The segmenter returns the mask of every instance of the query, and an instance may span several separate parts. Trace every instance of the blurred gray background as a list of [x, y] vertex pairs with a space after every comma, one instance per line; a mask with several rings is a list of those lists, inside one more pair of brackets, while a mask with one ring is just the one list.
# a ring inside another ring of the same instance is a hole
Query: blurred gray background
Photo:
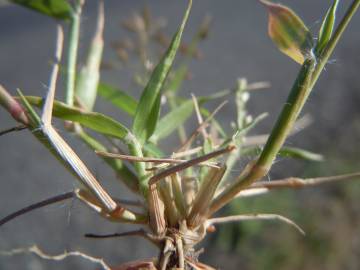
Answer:
[[[270, 112], [270, 116], [257, 130], [261, 133], [269, 130], [279, 112], [299, 68], [297, 64], [277, 51], [267, 35], [267, 15], [264, 8], [257, 1], [245, 0], [241, 1], [231, 0], [222, 1], [203, 0], [195, 1], [183, 41], [188, 41], [206, 14], [210, 14], [213, 18], [209, 39], [202, 43], [200, 48], [204, 56], [203, 60], [191, 62], [192, 79], [184, 84], [183, 95], [188, 96], [190, 92], [200, 95], [212, 93], [225, 88], [234, 87], [237, 77], [245, 77], [250, 81], [270, 81], [272, 86], [269, 90], [253, 92], [248, 110], [255, 115], [265, 111]], [[270, 227], [266, 225], [254, 236], [259, 240], [251, 243], [242, 240], [240, 249], [229, 249], [212, 240], [204, 244], [208, 252], [203, 255], [202, 260], [222, 269], [273, 269], [251, 262], [264, 259], [256, 256], [260, 248], [265, 255], [286, 246], [285, 258], [301, 255], [299, 261], [314, 261], [313, 265], [304, 263], [285, 264], [275, 269], [360, 269], [360, 211], [353, 197], [339, 196], [340, 184], [325, 188], [326, 192], [321, 188], [304, 191], [299, 195], [290, 194], [290, 199], [280, 201], [286, 204], [296, 200], [295, 214], [311, 212], [318, 220], [306, 227], [309, 236], [285, 239], [281, 242], [263, 240], [270, 239], [266, 235], [281, 239], [281, 235], [296, 234], [282, 225]], [[360, 110], [360, 14], [356, 14], [304, 109], [314, 117], [314, 124], [300, 134], [288, 140], [287, 144], [301, 147], [325, 154], [327, 160], [317, 167], [301, 161], [290, 161], [283, 159], [276, 163], [269, 177], [303, 176], [307, 171], [326, 175], [349, 172], [359, 170]], [[128, 226], [108, 223], [79, 202], [75, 201], [54, 205], [23, 216], [0, 228], [0, 251], [36, 244], [51, 254], [59, 253], [65, 250], [79, 250], [98, 257], [103, 257], [111, 266], [132, 260], [156, 255], [150, 244], [138, 238], [103, 240], [84, 239], [83, 234], [88, 232], [105, 233], [128, 230]], [[0, 8], [0, 83], [13, 93], [18, 88], [31, 95], [44, 95], [49, 74], [50, 61], [54, 48], [55, 22], [51, 19], [20, 7], [9, 5]], [[78, 184], [69, 173], [26, 131], [6, 135], [0, 138], [0, 218], [35, 201], [73, 189]], [[187, 1], [144, 0], [130, 1], [106, 0], [105, 61], [111, 61], [116, 57], [109, 44], [129, 34], [120, 27], [121, 21], [147, 5], [155, 17], [163, 17], [168, 21], [167, 34], [173, 33], [180, 21]], [[92, 265], [80, 259], [70, 259], [63, 263], [44, 262], [32, 256], [20, 255], [13, 257], [0, 257], [0, 269], [98, 269]], [[70, 136], [63, 134], [112, 194], [129, 198], [124, 187], [118, 183], [111, 171], [101, 162], [86, 147]], [[332, 1], [298, 1], [282, 0], [284, 4], [291, 6], [303, 19], [316, 36], [322, 16]], [[134, 85], [129, 77], [130, 73], [126, 67], [120, 66], [113, 70], [102, 72], [102, 80], [131, 91], [137, 97], [140, 89]], [[86, 51], [96, 16], [97, 0], [88, 0], [84, 9], [80, 48]], [[303, 251], [305, 241], [311, 237], [315, 238], [321, 234], [317, 243], [323, 257], [308, 258], [309, 254]], [[96, 110], [109, 114], [126, 123], [122, 115], [101, 100], [97, 105]], [[235, 117], [235, 111], [233, 105], [229, 105], [218, 115], [224, 124]], [[14, 122], [2, 108], [0, 114], [0, 130], [13, 126]], [[328, 257], [321, 247], [330, 243], [336, 243], [336, 247]], [[332, 253], [340, 256], [341, 263], [330, 261]], [[358, 189], [358, 183], [345, 184], [350, 191]], [[272, 205], [277, 196], [268, 198], [264, 203]], [[345, 7], [352, 1], [342, 0], [340, 6]], [[64, 95], [58, 90], [58, 98]], [[274, 260], [286, 260], [275, 256]], [[62, 81], [58, 89], [63, 89]]]

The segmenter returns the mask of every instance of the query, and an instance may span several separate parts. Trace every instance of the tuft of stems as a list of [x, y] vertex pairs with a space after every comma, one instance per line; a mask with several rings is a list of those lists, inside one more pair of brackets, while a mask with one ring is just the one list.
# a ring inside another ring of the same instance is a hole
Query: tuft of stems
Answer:
[[[19, 98], [14, 98], [0, 84], [0, 104], [22, 125], [0, 132], [0, 135], [27, 127], [82, 184], [81, 188], [28, 206], [0, 220], [0, 226], [19, 216], [44, 206], [75, 197], [109, 221], [140, 225], [146, 228], [122, 233], [108, 234], [85, 234], [90, 238], [104, 238], [130, 236], [141, 236], [154, 243], [160, 250], [156, 269], [179, 269], [205, 267], [192, 259], [197, 257], [194, 247], [217, 225], [230, 222], [241, 222], [249, 220], [276, 220], [284, 222], [294, 227], [304, 235], [304, 231], [294, 221], [277, 214], [238, 214], [230, 216], [212, 218], [213, 214], [234, 199], [265, 194], [275, 189], [288, 188], [300, 188], [338, 181], [360, 178], [360, 173], [304, 179], [294, 177], [268, 182], [258, 181], [268, 173], [278, 154], [315, 161], [322, 161], [321, 155], [294, 147], [284, 147], [284, 143], [298, 125], [307, 125], [310, 121], [306, 118], [296, 120], [335, 47], [360, 4], [360, 0], [354, 0], [333, 33], [337, 0], [326, 15], [320, 32], [326, 34], [319, 43], [303, 50], [303, 41], [312, 35], [299, 17], [289, 8], [266, 1], [261, 1], [271, 10], [270, 23], [271, 37], [281, 50], [302, 65], [283, 108], [269, 135], [251, 136], [247, 135], [267, 114], [263, 113], [253, 119], [247, 112], [246, 106], [251, 90], [268, 87], [268, 83], [263, 82], [248, 84], [245, 79], [240, 79], [235, 89], [227, 89], [206, 97], [181, 98], [178, 91], [188, 72], [188, 63], [197, 50], [199, 42], [207, 36], [209, 21], [199, 28], [188, 47], [180, 43], [192, 4], [190, 0], [180, 25], [172, 40], [167, 43], [168, 49], [153, 69], [146, 46], [150, 41], [150, 16], [148, 11], [134, 17], [134, 24], [131, 29], [140, 35], [140, 60], [149, 72], [137, 80], [145, 85], [139, 101], [122, 91], [120, 87], [114, 87], [100, 83], [100, 63], [102, 58], [104, 17], [103, 2], [100, 3], [97, 28], [89, 50], [87, 61], [76, 77], [80, 22], [84, 0], [75, 0], [71, 14], [66, 69], [66, 104], [55, 100], [55, 91], [62, 51], [63, 35], [59, 26], [55, 58], [50, 78], [49, 90], [44, 101], [38, 97], [25, 97], [19, 90]], [[72, 132], [110, 166], [127, 187], [140, 197], [140, 202], [112, 198], [83, 162], [51, 124], [53, 115], [65, 121], [73, 121]], [[203, 106], [208, 102], [234, 94], [237, 108], [237, 118], [233, 126], [233, 135], [228, 135], [214, 116], [225, 105], [226, 100], [211, 113]], [[98, 83], [100, 94], [132, 118], [132, 128], [128, 128], [114, 119], [92, 110], [98, 93]], [[159, 142], [177, 131], [181, 142], [180, 147], [174, 147], [173, 154], [166, 154], [159, 147]], [[233, 182], [229, 182], [230, 171], [240, 158], [257, 155]], [[186, 133], [184, 124], [193, 114], [199, 123], [189, 137]], [[177, 51], [187, 47], [185, 59], [177, 69], [172, 68]], [[34, 247], [28, 250], [45, 258], [62, 259], [71, 255], [47, 256]], [[171, 110], [164, 116], [160, 117], [162, 102]], [[106, 138], [104, 143], [86, 129], [92, 130]], [[43, 109], [40, 118], [32, 105]], [[54, 16], [47, 8], [43, 13]], [[117, 140], [125, 145], [125, 151]], [[127, 208], [134, 207], [136, 212]], [[100, 264], [103, 260], [94, 260]]]

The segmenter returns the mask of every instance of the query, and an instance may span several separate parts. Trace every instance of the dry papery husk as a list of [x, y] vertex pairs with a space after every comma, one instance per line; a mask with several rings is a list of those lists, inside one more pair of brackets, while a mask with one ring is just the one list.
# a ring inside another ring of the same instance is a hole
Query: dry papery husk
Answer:
[[[159, 270], [155, 265], [157, 260], [154, 258], [151, 259], [139, 260], [126, 263], [116, 267], [113, 267], [110, 269], [115, 270]], [[215, 270], [215, 268], [209, 266], [199, 262], [193, 262], [187, 261], [187, 266], [189, 267], [184, 269], [176, 268], [170, 268], [173, 270], [184, 270], [188, 269], [195, 270]]]

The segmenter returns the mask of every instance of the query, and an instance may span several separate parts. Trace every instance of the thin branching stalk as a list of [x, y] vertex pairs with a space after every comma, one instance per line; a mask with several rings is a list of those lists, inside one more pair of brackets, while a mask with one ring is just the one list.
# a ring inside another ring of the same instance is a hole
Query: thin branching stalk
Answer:
[[19, 125], [11, 128], [10, 128], [0, 131], [0, 136], [2, 136], [9, 133], [17, 131], [20, 131], [28, 128], [24, 125]]
[[149, 184], [152, 185], [164, 178], [173, 174], [179, 171], [184, 170], [195, 165], [219, 156], [230, 152], [234, 150], [236, 146], [230, 145], [229, 146], [224, 148], [193, 159], [179, 164], [169, 168], [153, 176], [149, 179]]
[[226, 223], [237, 222], [255, 220], [278, 220], [286, 223], [287, 224], [292, 226], [298, 230], [301, 234], [305, 235], [305, 233], [303, 229], [293, 221], [288, 218], [281, 215], [275, 214], [245, 214], [241, 215], [238, 215], [223, 217], [208, 219], [206, 222], [207, 226]]
[[354, 173], [334, 176], [320, 177], [312, 178], [308, 178], [304, 179], [296, 177], [291, 177], [279, 180], [274, 180], [270, 182], [266, 181], [253, 183], [249, 188], [254, 189], [263, 188], [267, 189], [292, 188], [302, 188], [312, 186], [348, 180], [360, 179], [360, 172]]
[[62, 261], [68, 258], [73, 257], [80, 257], [92, 263], [100, 265], [104, 270], [111, 270], [110, 266], [107, 265], [102, 258], [97, 258], [86, 254], [79, 251], [64, 251], [63, 253], [55, 255], [51, 255], [47, 254], [41, 250], [38, 246], [35, 245], [28, 248], [23, 248], [15, 249], [8, 251], [0, 251], [0, 255], [5, 256], [14, 256], [20, 254], [33, 254], [44, 260], [57, 261]]
[[12, 213], [5, 217], [0, 220], [0, 226], [1, 226], [10, 221], [20, 216], [32, 211], [43, 207], [52, 204], [76, 197], [75, 196], [75, 192], [71, 191], [46, 199], [41, 201], [30, 205], [17, 211]]

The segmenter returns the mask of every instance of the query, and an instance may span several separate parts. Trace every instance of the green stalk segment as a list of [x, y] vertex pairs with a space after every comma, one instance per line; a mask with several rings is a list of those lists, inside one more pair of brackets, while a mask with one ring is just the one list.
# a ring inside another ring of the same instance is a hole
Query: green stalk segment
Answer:
[[82, 11], [82, 7], [84, 3], [84, 0], [76, 0], [75, 3], [74, 10], [71, 17], [68, 48], [67, 65], [66, 76], [67, 74], [66, 85], [66, 104], [73, 106], [74, 104], [75, 82], [76, 73], [77, 53], [78, 46], [79, 40], [80, 24], [80, 20]]
[[317, 59], [312, 55], [305, 61], [299, 73], [281, 113], [259, 158], [255, 163], [249, 164], [242, 174], [236, 179], [234, 183], [230, 186], [213, 201], [210, 209], [209, 216], [221, 208], [233, 199], [239, 192], [266, 175], [270, 169], [278, 153], [285, 141], [305, 103], [309, 95], [340, 38], [350, 21], [352, 17], [360, 5], [360, 0], [354, 0], [347, 11], [334, 34], [325, 48], [321, 56]]

